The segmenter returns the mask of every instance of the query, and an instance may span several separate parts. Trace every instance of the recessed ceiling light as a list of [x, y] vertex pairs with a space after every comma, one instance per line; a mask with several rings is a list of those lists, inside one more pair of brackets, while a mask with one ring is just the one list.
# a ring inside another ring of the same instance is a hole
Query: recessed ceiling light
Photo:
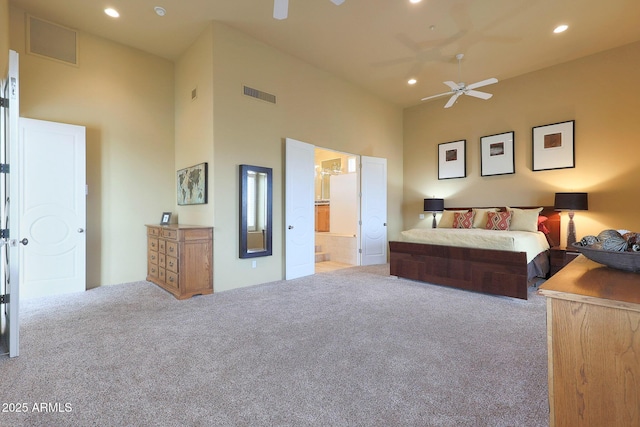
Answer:
[[421, 2], [423, 0], [410, 0], [410, 3], [415, 3], [413, 4]]
[[157, 6], [153, 8], [155, 9], [154, 10], [157, 15], [162, 17], [166, 15], [166, 11], [163, 7]]
[[407, 83], [410, 85], [413, 85], [417, 83], [417, 80], [413, 78], [409, 79]]
[[106, 14], [111, 17], [116, 18], [117, 18], [120, 16], [118, 11], [112, 8], [108, 8], [104, 10], [105, 14]]
[[561, 33], [567, 30], [568, 29], [568, 25], [563, 24], [558, 26], [552, 31], [557, 34], [557, 33]]

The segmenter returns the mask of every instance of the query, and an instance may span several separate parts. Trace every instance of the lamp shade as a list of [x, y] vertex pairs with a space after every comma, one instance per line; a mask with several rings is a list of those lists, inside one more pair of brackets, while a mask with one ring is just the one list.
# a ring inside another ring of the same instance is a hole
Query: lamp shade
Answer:
[[427, 212], [442, 212], [444, 209], [444, 199], [432, 198], [430, 199], [424, 199], [424, 211]]
[[555, 201], [554, 206], [555, 210], [560, 211], [569, 211], [588, 210], [588, 194], [584, 192], [565, 192], [561, 193], [555, 193]]

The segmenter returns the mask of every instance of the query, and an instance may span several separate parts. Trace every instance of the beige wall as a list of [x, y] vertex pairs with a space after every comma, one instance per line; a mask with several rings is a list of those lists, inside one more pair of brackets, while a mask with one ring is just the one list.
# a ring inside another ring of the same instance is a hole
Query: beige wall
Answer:
[[8, 71], [8, 63], [9, 41], [9, 9], [8, 0], [0, 0], [0, 79], [5, 79]]
[[[633, 84], [640, 69], [640, 42], [500, 82], [486, 88], [495, 96], [490, 100], [484, 101], [464, 96], [451, 109], [444, 109], [445, 98], [404, 110], [404, 228], [430, 227], [431, 219], [419, 220], [418, 216], [422, 211], [422, 200], [433, 195], [445, 198], [445, 206], [536, 205], [553, 205], [555, 191], [585, 191], [589, 193], [589, 211], [576, 213], [575, 221], [579, 238], [587, 234], [596, 234], [606, 228], [640, 230], [640, 200], [638, 194], [640, 86]], [[532, 127], [568, 120], [576, 120], [575, 155], [576, 168], [532, 172]], [[480, 177], [480, 137], [515, 130], [515, 175]], [[467, 139], [467, 178], [438, 180], [437, 157], [438, 143]], [[567, 219], [564, 215], [562, 229], [564, 238]]]
[[174, 135], [173, 64], [163, 59], [84, 33], [79, 34], [79, 66], [75, 67], [25, 53], [25, 20], [23, 11], [11, 8], [11, 48], [20, 54], [21, 116], [86, 126], [87, 138], [87, 181], [89, 188], [87, 203], [87, 287], [142, 280], [146, 275], [146, 240], [144, 224], [159, 222], [162, 212], [172, 210], [175, 204], [174, 175]]
[[[389, 235], [397, 234], [401, 227], [402, 149], [402, 111], [368, 94], [356, 87], [221, 24], [213, 25], [214, 143], [213, 203], [215, 223], [214, 264], [214, 288], [218, 291], [281, 279], [284, 277], [284, 202], [283, 197], [284, 139], [289, 137], [323, 147], [356, 154], [388, 158], [389, 183]], [[238, 258], [238, 164], [249, 164], [273, 168], [273, 227], [273, 256], [257, 258], [257, 268], [251, 268], [252, 260]], [[277, 105], [244, 96], [242, 92], [243, 84], [276, 95]], [[177, 141], [178, 147], [184, 141]]]
[[[200, 205], [176, 206], [177, 218], [180, 223], [213, 226], [215, 199], [213, 191], [214, 157], [213, 131], [214, 127], [213, 103], [213, 26], [209, 25], [198, 38], [176, 63], [175, 68], [175, 161], [176, 170], [204, 162], [208, 163], [209, 184], [208, 189], [208, 203]], [[197, 96], [192, 100], [192, 92], [195, 88]]]

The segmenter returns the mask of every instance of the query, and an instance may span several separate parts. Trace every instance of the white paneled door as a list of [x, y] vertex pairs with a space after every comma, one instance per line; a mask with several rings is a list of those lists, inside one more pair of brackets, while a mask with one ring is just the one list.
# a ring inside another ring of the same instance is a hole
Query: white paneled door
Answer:
[[315, 146], [287, 137], [286, 141], [285, 194], [285, 276], [287, 280], [314, 274], [315, 270], [314, 193], [314, 166]]
[[361, 161], [362, 165], [361, 172], [361, 190], [362, 194], [361, 205], [361, 247], [362, 251], [361, 258], [361, 265], [386, 264], [387, 258], [387, 160], [383, 158], [378, 158], [362, 156]]
[[20, 195], [17, 169], [18, 161], [19, 82], [18, 74], [18, 54], [14, 51], [9, 51], [8, 77], [0, 82], [1, 113], [0, 118], [0, 269], [0, 352], [14, 358], [19, 355], [19, 304], [20, 290], [19, 261], [23, 245], [29, 242], [19, 239], [19, 223], [18, 206]]
[[19, 212], [21, 221], [21, 236], [27, 238], [29, 243], [21, 258], [21, 298], [31, 298], [82, 291], [86, 289], [86, 163], [85, 128], [81, 126], [20, 118], [20, 179], [21, 199]]

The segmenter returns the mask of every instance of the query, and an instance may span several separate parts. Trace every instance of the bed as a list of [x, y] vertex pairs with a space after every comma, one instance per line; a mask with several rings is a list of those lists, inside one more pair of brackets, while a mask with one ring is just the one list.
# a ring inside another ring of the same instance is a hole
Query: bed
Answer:
[[[543, 238], [548, 243], [535, 255], [518, 244], [518, 237], [513, 237], [511, 248], [505, 235], [506, 231], [486, 231], [500, 236], [503, 241], [495, 248], [488, 249], [476, 246], [476, 237], [465, 239], [470, 242], [467, 247], [448, 244], [440, 239], [428, 244], [430, 230], [440, 235], [439, 229], [405, 230], [398, 240], [389, 242], [390, 254], [390, 274], [399, 277], [468, 290], [523, 299], [527, 299], [528, 287], [540, 277], [545, 277], [549, 270], [549, 248], [558, 244], [560, 236], [560, 216], [552, 206], [544, 206], [538, 214], [543, 220], [540, 229], [544, 231]], [[499, 212], [516, 209], [528, 212], [537, 207], [498, 207]], [[489, 208], [447, 208], [447, 211], [485, 211]], [[425, 234], [421, 237], [406, 236], [412, 232], [416, 234]], [[537, 233], [532, 230], [531, 234]]]

